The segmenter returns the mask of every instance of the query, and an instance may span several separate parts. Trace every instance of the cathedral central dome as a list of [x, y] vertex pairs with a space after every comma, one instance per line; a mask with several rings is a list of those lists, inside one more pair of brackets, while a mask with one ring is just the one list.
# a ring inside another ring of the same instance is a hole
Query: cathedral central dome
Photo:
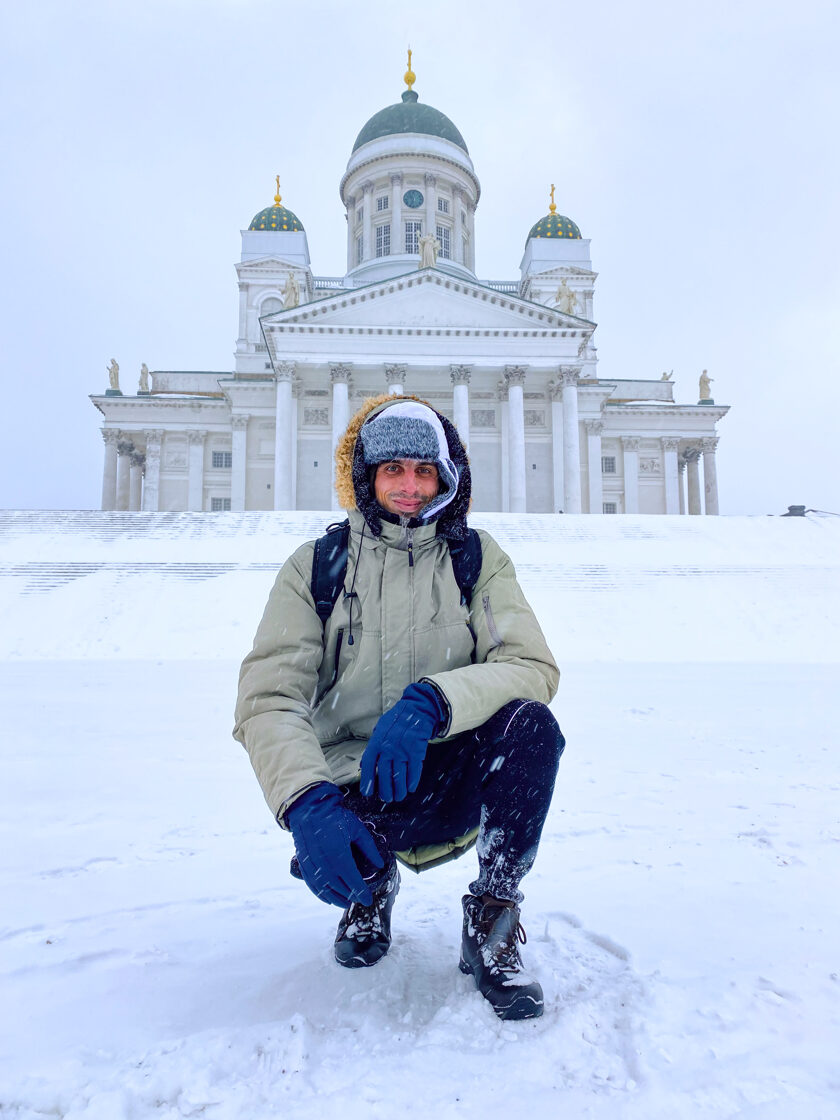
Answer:
[[353, 153], [364, 144], [386, 136], [408, 133], [428, 135], [444, 139], [458, 146], [468, 155], [468, 148], [458, 129], [448, 117], [433, 107], [419, 103], [418, 96], [411, 88], [403, 92], [401, 102], [389, 106], [376, 113], [362, 128], [353, 146]]

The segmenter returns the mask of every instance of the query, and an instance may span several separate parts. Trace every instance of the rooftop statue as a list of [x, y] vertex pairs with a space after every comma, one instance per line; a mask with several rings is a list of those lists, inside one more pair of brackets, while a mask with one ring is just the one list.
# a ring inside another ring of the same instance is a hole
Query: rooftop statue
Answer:
[[437, 257], [441, 247], [440, 243], [434, 235], [427, 234], [419, 238], [418, 244], [420, 251], [420, 268], [433, 267], [436, 265]]
[[115, 359], [112, 358], [109, 364], [106, 368], [108, 373], [110, 388], [113, 390], [119, 390], [119, 366]]

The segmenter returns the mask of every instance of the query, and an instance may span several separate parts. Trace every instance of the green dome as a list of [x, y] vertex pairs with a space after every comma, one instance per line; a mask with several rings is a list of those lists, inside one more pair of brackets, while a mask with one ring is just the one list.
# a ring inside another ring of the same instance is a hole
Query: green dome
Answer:
[[581, 239], [581, 233], [577, 225], [567, 217], [557, 214], [550, 213], [538, 221], [531, 229], [525, 243], [532, 238], [560, 238]]
[[387, 107], [374, 115], [364, 126], [358, 135], [353, 147], [353, 153], [364, 144], [386, 136], [410, 133], [429, 135], [441, 138], [453, 143], [469, 154], [465, 141], [452, 121], [442, 113], [430, 106], [418, 103], [418, 94], [409, 88], [403, 92], [401, 102]]
[[294, 232], [303, 231], [302, 224], [295, 214], [281, 205], [277, 204], [262, 210], [254, 217], [249, 226], [249, 230], [266, 230], [282, 232]]

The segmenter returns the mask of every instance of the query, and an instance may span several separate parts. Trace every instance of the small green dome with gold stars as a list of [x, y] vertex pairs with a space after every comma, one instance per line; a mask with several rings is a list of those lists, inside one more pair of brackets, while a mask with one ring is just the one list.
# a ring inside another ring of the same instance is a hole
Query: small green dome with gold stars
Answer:
[[581, 239], [582, 235], [577, 225], [567, 217], [557, 214], [549, 214], [542, 218], [532, 227], [527, 240], [534, 238], [562, 238]]
[[281, 232], [304, 232], [304, 227], [296, 215], [291, 211], [281, 205], [282, 198], [279, 192], [279, 176], [276, 177], [277, 191], [274, 197], [274, 204], [260, 211], [252, 220], [248, 228], [252, 231], [267, 230]]
[[554, 194], [555, 188], [552, 183], [550, 212], [533, 225], [529, 233], [526, 242], [532, 238], [554, 238], [581, 239], [582, 237], [579, 227], [569, 218], [556, 213], [557, 206], [554, 202]]

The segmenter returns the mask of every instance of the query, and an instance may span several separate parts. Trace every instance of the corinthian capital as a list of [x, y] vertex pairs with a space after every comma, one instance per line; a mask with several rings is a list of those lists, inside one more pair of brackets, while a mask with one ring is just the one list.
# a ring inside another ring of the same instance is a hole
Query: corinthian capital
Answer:
[[603, 429], [603, 421], [599, 420], [585, 420], [584, 423], [588, 435], [593, 436], [601, 436]]
[[661, 443], [664, 451], [669, 452], [678, 451], [680, 442], [679, 438], [673, 437], [663, 437]]
[[719, 437], [715, 436], [710, 437], [703, 437], [700, 442], [701, 449], [704, 454], [710, 453], [714, 453], [719, 443]]
[[117, 445], [121, 438], [121, 433], [119, 429], [109, 428], [103, 428], [101, 431], [102, 437], [106, 445]]
[[389, 363], [385, 365], [385, 376], [387, 384], [399, 383], [402, 384], [405, 378], [407, 365], [402, 363]]
[[330, 371], [330, 379], [333, 384], [340, 383], [348, 383], [350, 379], [352, 371], [352, 366], [348, 363], [330, 363], [329, 367]]
[[249, 415], [237, 414], [231, 417], [231, 427], [233, 431], [243, 431], [247, 430], [249, 419]]
[[504, 367], [504, 378], [508, 386], [515, 385], [524, 386], [526, 376], [527, 366], [515, 365], [509, 365]]
[[582, 367], [578, 365], [559, 366], [558, 379], [561, 386], [576, 386], [580, 377]]
[[188, 442], [192, 445], [204, 444], [203, 443], [207, 434], [206, 430], [195, 429], [187, 431]]
[[625, 451], [638, 452], [641, 446], [641, 438], [635, 437], [621, 437], [622, 444]]
[[450, 367], [450, 378], [453, 385], [458, 384], [469, 384], [471, 375], [471, 366], [452, 364]]
[[296, 361], [285, 361], [276, 362], [275, 371], [276, 380], [285, 382], [293, 380], [296, 368]]

